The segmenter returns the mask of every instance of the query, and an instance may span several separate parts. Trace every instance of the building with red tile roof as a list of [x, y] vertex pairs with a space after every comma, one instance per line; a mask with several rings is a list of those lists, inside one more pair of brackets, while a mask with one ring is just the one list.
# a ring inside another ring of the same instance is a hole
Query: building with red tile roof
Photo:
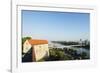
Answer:
[[28, 52], [28, 51], [32, 50], [32, 55], [31, 53], [32, 57], [32, 61], [38, 61], [44, 58], [49, 56], [48, 40], [47, 42], [47, 40], [33, 39], [29, 39], [31, 40], [26, 40], [23, 45], [23, 53], [27, 54]]

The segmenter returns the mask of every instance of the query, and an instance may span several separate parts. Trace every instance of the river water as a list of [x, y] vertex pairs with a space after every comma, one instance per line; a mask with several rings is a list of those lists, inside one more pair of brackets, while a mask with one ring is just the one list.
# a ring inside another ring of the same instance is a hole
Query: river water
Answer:
[[69, 48], [77, 51], [78, 54], [80, 54], [84, 52], [86, 53], [89, 58], [90, 54], [90, 49], [81, 47], [70, 47], [70, 45], [66, 46], [56, 43], [51, 43], [50, 42], [49, 47], [62, 49], [65, 48]]
[[86, 48], [81, 47], [79, 48], [74, 47], [71, 49], [77, 50], [77, 53], [80, 54], [84, 52], [88, 55], [86, 56], [90, 56], [90, 50]]

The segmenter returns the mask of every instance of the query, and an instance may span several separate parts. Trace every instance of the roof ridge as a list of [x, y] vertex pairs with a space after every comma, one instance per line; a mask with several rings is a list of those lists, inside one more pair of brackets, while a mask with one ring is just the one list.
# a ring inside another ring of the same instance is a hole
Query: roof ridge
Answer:
[[29, 40], [28, 40], [31, 45], [35, 45], [44, 44], [48, 44], [48, 41], [47, 40], [35, 39], [31, 39]]

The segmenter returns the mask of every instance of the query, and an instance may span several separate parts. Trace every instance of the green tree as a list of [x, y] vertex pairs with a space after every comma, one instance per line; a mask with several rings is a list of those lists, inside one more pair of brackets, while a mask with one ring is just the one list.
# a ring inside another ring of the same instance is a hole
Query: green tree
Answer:
[[22, 40], [22, 45], [26, 40], [33, 39], [30, 37], [23, 37]]
[[[24, 42], [28, 39], [33, 39], [30, 37], [23, 37], [22, 40], [22, 49], [23, 51], [23, 46]], [[24, 54], [22, 50], [22, 56]]]

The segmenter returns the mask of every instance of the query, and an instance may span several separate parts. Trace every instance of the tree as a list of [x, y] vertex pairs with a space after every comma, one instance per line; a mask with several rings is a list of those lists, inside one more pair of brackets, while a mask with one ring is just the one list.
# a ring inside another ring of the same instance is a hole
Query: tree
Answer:
[[33, 39], [30, 37], [23, 37], [22, 40], [22, 45], [26, 40]]
[[83, 51], [81, 55], [82, 59], [87, 59], [87, 54], [84, 52]]
[[[23, 51], [23, 46], [24, 42], [28, 39], [33, 39], [30, 37], [23, 37], [22, 40], [22, 49]], [[24, 54], [22, 50], [22, 56]]]

